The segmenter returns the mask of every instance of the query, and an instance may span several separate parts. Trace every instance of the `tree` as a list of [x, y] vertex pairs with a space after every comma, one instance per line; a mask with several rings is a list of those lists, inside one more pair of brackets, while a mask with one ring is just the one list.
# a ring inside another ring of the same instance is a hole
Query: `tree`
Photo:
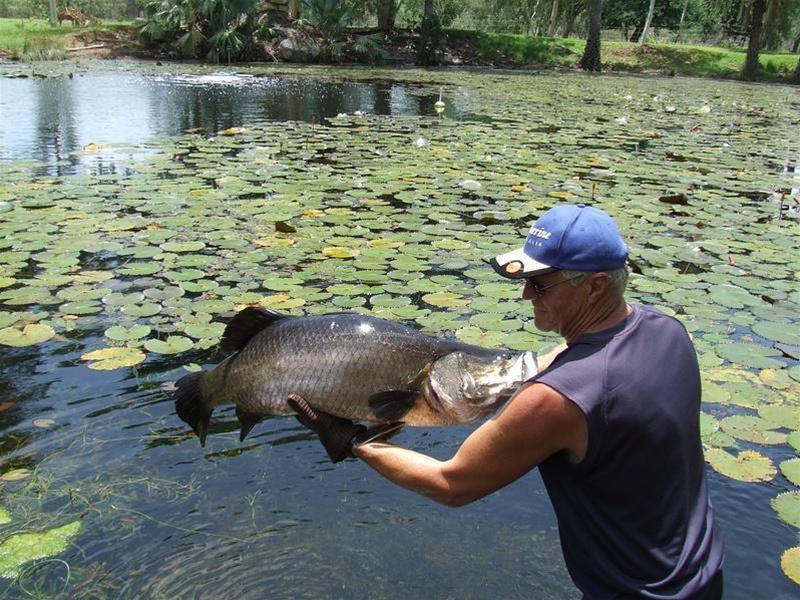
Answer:
[[603, 0], [591, 0], [590, 7], [589, 25], [586, 44], [584, 52], [579, 64], [581, 69], [589, 71], [601, 71], [600, 48], [600, 31], [602, 20], [602, 16]]
[[653, 17], [655, 6], [655, 0], [650, 0], [648, 12], [642, 33], [641, 32], [640, 44], [645, 45], [646, 43], [647, 36]]
[[53, 27], [57, 25], [57, 15], [56, 0], [49, 0], [49, 19], [50, 25]]
[[378, 23], [378, 29], [383, 32], [388, 33], [394, 28], [396, 15], [397, 15], [398, 3], [396, 0], [376, 0], [375, 7]]
[[548, 37], [555, 37], [557, 25], [559, 14], [559, 0], [553, 0], [552, 7], [548, 29]]
[[433, 0], [424, 0], [423, 15], [420, 31], [420, 35], [415, 63], [418, 65], [429, 65], [434, 64], [435, 58], [436, 44], [438, 40], [434, 39], [440, 32], [435, 31], [436, 25], [433, 4]]
[[767, 7], [766, 0], [752, 0], [750, 7], [750, 32], [748, 42], [748, 46], [745, 64], [743, 71], [743, 78], [748, 79], [755, 79], [758, 74], [759, 68], [759, 63], [758, 61], [761, 43], [763, 19]]
[[798, 59], [798, 62], [793, 75], [794, 82], [800, 84], [800, 59]]

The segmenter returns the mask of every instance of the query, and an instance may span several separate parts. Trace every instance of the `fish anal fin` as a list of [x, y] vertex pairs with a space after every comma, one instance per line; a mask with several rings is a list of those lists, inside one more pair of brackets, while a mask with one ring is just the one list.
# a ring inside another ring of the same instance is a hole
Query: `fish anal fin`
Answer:
[[388, 390], [372, 394], [368, 400], [370, 408], [373, 413], [379, 420], [388, 422], [401, 421], [403, 416], [413, 407], [419, 394], [418, 392], [409, 390]]
[[234, 352], [240, 350], [259, 332], [277, 321], [286, 317], [287, 315], [265, 308], [251, 306], [244, 309], [236, 314], [226, 327], [220, 343], [220, 348], [225, 352]]
[[237, 405], [235, 413], [241, 426], [240, 433], [240, 442], [243, 442], [246, 437], [255, 425], [263, 419], [265, 415], [261, 414], [253, 413], [243, 410]]
[[175, 404], [176, 412], [181, 419], [190, 426], [200, 439], [201, 446], [204, 446], [213, 409], [204, 404], [201, 385], [204, 373], [189, 373], [176, 382]]

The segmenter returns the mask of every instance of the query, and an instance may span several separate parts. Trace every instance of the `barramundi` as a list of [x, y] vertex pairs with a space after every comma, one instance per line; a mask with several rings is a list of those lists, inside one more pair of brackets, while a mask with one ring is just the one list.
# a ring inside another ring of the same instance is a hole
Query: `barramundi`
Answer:
[[210, 417], [215, 406], [233, 403], [241, 426], [240, 439], [244, 439], [255, 424], [268, 415], [294, 415], [286, 400], [291, 393], [301, 395], [315, 408], [343, 418], [381, 422], [401, 421], [409, 425], [444, 425], [476, 422], [490, 414], [511, 397], [519, 386], [537, 373], [537, 359], [532, 352], [517, 353], [480, 347], [449, 339], [433, 337], [398, 323], [356, 313], [337, 313], [315, 316], [290, 316], [262, 308], [248, 307], [238, 313], [227, 325], [220, 346], [223, 351], [232, 353], [212, 370], [185, 375], [176, 383], [176, 410], [181, 419], [190, 425], [204, 444]]

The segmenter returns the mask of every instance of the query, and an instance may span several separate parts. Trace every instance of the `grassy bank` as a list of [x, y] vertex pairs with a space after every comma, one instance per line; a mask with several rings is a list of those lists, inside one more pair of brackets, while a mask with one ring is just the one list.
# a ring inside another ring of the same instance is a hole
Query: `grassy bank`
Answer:
[[75, 25], [68, 21], [59, 26], [51, 27], [48, 21], [39, 19], [0, 19], [0, 55], [20, 60], [56, 59], [66, 57], [67, 49], [75, 45], [85, 45], [95, 39], [107, 38], [111, 34], [118, 32], [128, 33], [134, 28], [132, 22], [117, 22], [107, 21], [82, 27]]
[[[65, 58], [72, 47], [86, 47], [101, 42], [109, 51], [103, 56], [147, 56], [146, 51], [139, 46], [133, 22], [109, 22], [81, 27], [66, 22], [61, 26], [52, 27], [44, 20], [0, 19], [0, 55], [25, 60]], [[745, 60], [745, 50], [713, 47], [666, 44], [641, 45], [634, 43], [615, 41], [602, 41], [602, 61], [606, 70], [616, 71], [738, 79]], [[570, 38], [546, 38], [472, 31], [447, 30], [448, 53], [465, 63], [489, 66], [574, 68], [583, 53], [585, 40]], [[761, 53], [761, 80], [775, 82], [790, 82], [798, 60], [798, 55]]]
[[[605, 69], [618, 71], [721, 78], [739, 78], [745, 61], [746, 52], [742, 49], [729, 49], [716, 47], [667, 44], [655, 44], [643, 46], [637, 43], [614, 41], [602, 41], [601, 46], [602, 61]], [[464, 45], [468, 44], [477, 51], [479, 59], [517, 65], [534, 64], [563, 68], [573, 68], [583, 53], [585, 42], [574, 38], [536, 38], [518, 35], [465, 31], [449, 31], [449, 39]], [[760, 53], [761, 80], [777, 82], [790, 82], [799, 57], [795, 54], [782, 54]]]

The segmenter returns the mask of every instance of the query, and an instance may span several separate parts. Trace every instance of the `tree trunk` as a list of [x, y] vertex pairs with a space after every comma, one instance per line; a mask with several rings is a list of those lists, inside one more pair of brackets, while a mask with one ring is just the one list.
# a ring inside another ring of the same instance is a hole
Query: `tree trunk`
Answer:
[[589, 71], [601, 71], [600, 46], [600, 33], [602, 18], [602, 0], [591, 0], [589, 26], [586, 44], [584, 52], [579, 64], [581, 69]]
[[680, 42], [682, 35], [682, 31], [687, 10], [688, 6], [689, 0], [684, 0], [682, 11], [679, 23], [678, 32], [677, 36], [676, 41]]
[[648, 33], [652, 20], [654, 12], [655, 4], [655, 0], [650, 0], [649, 8], [642, 33], [640, 41], [642, 45], [646, 44], [647, 37]]
[[49, 21], [51, 26], [54, 27], [58, 24], [57, 13], [56, 0], [49, 0]]
[[798, 59], [798, 62], [794, 72], [794, 82], [800, 84], [800, 59]]
[[289, 7], [289, 19], [296, 20], [300, 18], [301, 11], [300, 7], [301, 3], [301, 0], [290, 0]]
[[792, 53], [797, 53], [800, 48], [800, 30], [798, 30], [798, 32], [793, 42], [792, 47]]
[[559, 0], [553, 0], [553, 3], [549, 22], [548, 33], [548, 37], [555, 37], [556, 30], [559, 13]]
[[431, 42], [431, 31], [433, 23], [433, 0], [424, 0], [423, 13], [423, 17], [420, 32], [419, 44], [417, 49], [416, 64], [423, 65], [430, 62], [427, 56], [429, 52], [429, 46]]
[[377, 0], [377, 4], [376, 9], [378, 21], [378, 29], [383, 32], [388, 33], [392, 31], [394, 27], [397, 10], [397, 4], [395, 0]]
[[746, 60], [742, 75], [744, 79], [755, 79], [758, 74], [759, 68], [758, 58], [760, 49], [763, 17], [766, 9], [766, 0], [752, 0], [752, 8], [750, 30]]

